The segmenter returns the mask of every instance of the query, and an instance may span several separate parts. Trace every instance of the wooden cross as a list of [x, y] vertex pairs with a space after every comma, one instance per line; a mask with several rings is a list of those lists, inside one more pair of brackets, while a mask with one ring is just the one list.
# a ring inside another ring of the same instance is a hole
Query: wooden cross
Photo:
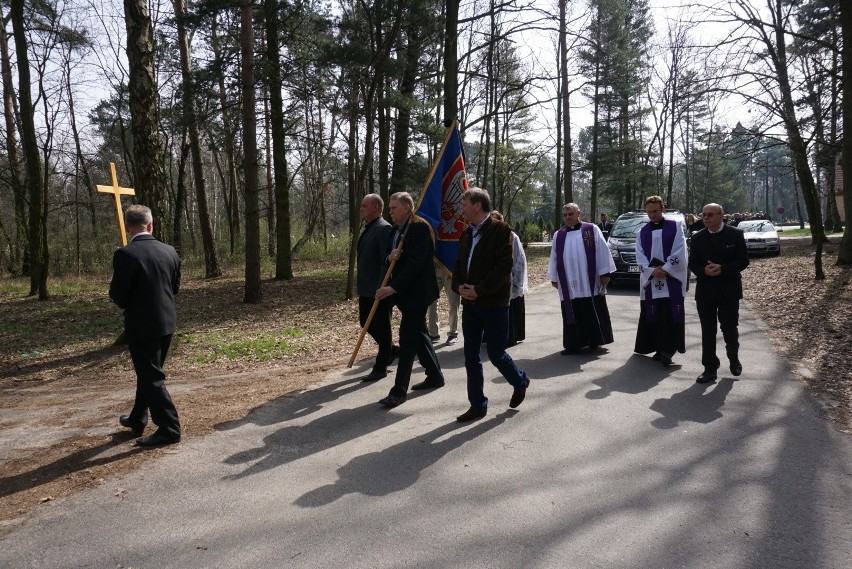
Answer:
[[121, 241], [123, 246], [127, 246], [127, 239], [125, 231], [124, 218], [122, 209], [120, 195], [135, 195], [135, 190], [131, 188], [127, 188], [119, 187], [114, 163], [110, 163], [110, 167], [112, 180], [112, 186], [96, 185], [97, 191], [103, 193], [109, 193], [114, 195], [115, 205]]

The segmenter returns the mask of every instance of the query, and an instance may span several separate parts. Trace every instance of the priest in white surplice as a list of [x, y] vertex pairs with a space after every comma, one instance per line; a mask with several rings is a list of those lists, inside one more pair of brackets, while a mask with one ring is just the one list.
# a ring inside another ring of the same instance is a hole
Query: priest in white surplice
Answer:
[[640, 280], [640, 315], [634, 351], [641, 354], [654, 353], [653, 359], [670, 366], [674, 352], [685, 353], [684, 300], [688, 278], [688, 256], [684, 232], [679, 221], [664, 218], [665, 207], [660, 196], [649, 196], [644, 203], [650, 221], [638, 232], [636, 243], [636, 261], [641, 271]]
[[561, 302], [563, 326], [563, 355], [578, 353], [583, 348], [596, 349], [601, 345], [613, 343], [612, 326], [606, 303], [605, 290], [609, 280], [609, 274], [615, 272], [616, 268], [607, 245], [599, 228], [595, 224], [581, 222], [579, 206], [574, 203], [568, 203], [562, 208], [564, 226], [554, 234], [547, 276], [559, 293]]

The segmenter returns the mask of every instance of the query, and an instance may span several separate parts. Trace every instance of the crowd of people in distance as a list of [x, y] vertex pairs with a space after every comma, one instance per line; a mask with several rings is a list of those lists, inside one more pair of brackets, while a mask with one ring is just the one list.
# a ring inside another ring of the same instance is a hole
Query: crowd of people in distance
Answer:
[[[728, 226], [737, 227], [740, 222], [751, 220], [766, 220], [771, 221], [771, 217], [762, 211], [757, 212], [748, 212], [726, 213], [723, 216], [723, 222]], [[688, 214], [685, 218], [688, 230], [691, 234], [704, 228], [704, 223], [699, 212], [699, 215]]]

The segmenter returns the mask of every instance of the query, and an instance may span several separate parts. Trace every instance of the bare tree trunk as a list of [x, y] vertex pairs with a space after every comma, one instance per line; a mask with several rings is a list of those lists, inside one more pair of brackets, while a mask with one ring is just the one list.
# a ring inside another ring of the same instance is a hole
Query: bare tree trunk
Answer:
[[127, 54], [129, 66], [128, 90], [135, 161], [135, 190], [140, 202], [151, 208], [154, 219], [160, 221], [154, 225], [156, 234], [163, 236], [166, 222], [162, 215], [166, 209], [165, 197], [167, 184], [165, 170], [162, 160], [163, 152], [159, 134], [159, 126], [157, 102], [157, 88], [154, 65], [155, 43], [151, 19], [147, 0], [124, 0], [125, 20], [127, 31]]
[[206, 186], [201, 150], [201, 142], [195, 100], [195, 89], [191, 72], [189, 43], [186, 32], [185, 21], [186, 0], [172, 0], [176, 17], [183, 86], [182, 92], [186, 125], [187, 125], [191, 154], [193, 175], [205, 263], [205, 278], [217, 277], [221, 275], [207, 199]]
[[263, 105], [264, 127], [265, 157], [266, 190], [267, 206], [266, 211], [267, 233], [267, 253], [270, 258], [275, 258], [276, 243], [275, 218], [275, 204], [272, 147], [271, 120], [269, 98], [271, 90], [269, 85], [265, 85], [264, 90]]
[[0, 67], [2, 73], [4, 108], [4, 115], [6, 131], [6, 146], [10, 172], [10, 181], [14, 198], [15, 228], [14, 240], [10, 241], [11, 265], [14, 271], [24, 276], [30, 276], [30, 269], [28, 264], [23, 264], [24, 259], [29, 260], [28, 247], [28, 225], [26, 205], [26, 188], [22, 171], [21, 158], [18, 153], [17, 130], [17, 119], [19, 115], [15, 98], [11, 61], [8, 49], [8, 37], [5, 26], [6, 17], [0, 14], [0, 20], [3, 24], [0, 28]]
[[187, 127], [184, 123], [182, 127], [180, 150], [178, 159], [177, 188], [176, 194], [173, 206], [173, 237], [172, 244], [180, 256], [184, 253], [183, 246], [182, 219], [186, 208], [187, 162], [190, 150], [187, 138]]
[[[226, 156], [226, 172], [220, 171], [223, 181], [223, 193], [229, 225], [230, 237], [230, 249], [232, 255], [235, 251], [236, 238], [240, 233], [240, 215], [236, 161], [236, 151], [235, 144], [236, 130], [232, 124], [230, 106], [228, 100], [224, 77], [224, 72], [219, 72], [218, 77], [218, 88], [224, 134], [224, 149]], [[211, 32], [211, 46], [215, 60], [221, 60], [221, 51], [217, 20], [214, 16]]]
[[[557, 131], [556, 158], [554, 188], [554, 201], [553, 218], [554, 226], [558, 228], [561, 227], [562, 196], [560, 190], [562, 186], [562, 168], [563, 164], [562, 143], [562, 102], [561, 91], [562, 87], [560, 78], [557, 83], [557, 88], [558, 94], [557, 98], [556, 119], [555, 123]], [[544, 230], [544, 226], [540, 229]]]
[[[417, 76], [419, 69], [419, 59], [422, 47], [421, 41], [416, 29], [420, 22], [410, 22], [407, 37], [408, 41], [405, 51], [405, 67], [399, 88], [400, 94], [400, 103], [397, 107], [397, 117], [394, 135], [393, 158], [393, 165], [388, 194], [392, 194], [404, 190], [408, 171], [408, 156], [411, 116], [411, 108], [408, 101], [412, 99], [417, 85]], [[445, 93], [445, 104], [448, 98], [457, 96]], [[386, 203], [389, 195], [381, 194]], [[455, 118], [455, 108], [453, 114], [451, 118]]]
[[49, 298], [47, 287], [49, 264], [49, 256], [46, 239], [46, 226], [47, 206], [43, 183], [42, 172], [35, 130], [34, 113], [31, 91], [30, 71], [25, 28], [23, 0], [12, 0], [10, 15], [12, 21], [18, 67], [21, 134], [27, 177], [26, 181], [29, 198], [29, 246], [31, 269], [29, 295], [38, 294], [39, 300], [45, 300]]
[[266, 56], [269, 68], [270, 114], [270, 127], [272, 135], [272, 158], [274, 170], [276, 262], [275, 276], [276, 280], [288, 280], [293, 278], [291, 245], [290, 199], [288, 165], [286, 159], [286, 133], [284, 124], [283, 101], [281, 90], [281, 78], [277, 3], [273, 0], [265, 0], [267, 48]]
[[[559, 36], [560, 48], [560, 60], [559, 65], [560, 71], [562, 110], [562, 133], [564, 137], [563, 152], [564, 156], [563, 179], [564, 203], [574, 202], [573, 189], [573, 175], [571, 129], [570, 120], [570, 95], [568, 85], [567, 22], [567, 0], [560, 0], [560, 32]], [[597, 204], [597, 196], [593, 194], [590, 215], [595, 216]]]
[[73, 90], [71, 84], [71, 72], [69, 67], [66, 74], [66, 91], [68, 99], [68, 114], [74, 142], [76, 155], [75, 160], [76, 167], [80, 169], [83, 178], [83, 182], [87, 189], [88, 201], [88, 210], [90, 218], [90, 224], [95, 235], [97, 235], [98, 229], [95, 208], [95, 185], [91, 178], [86, 160], [83, 154], [76, 118]]
[[842, 56], [842, 121], [844, 133], [841, 160], [841, 164], [843, 171], [843, 191], [845, 222], [844, 234], [839, 247], [837, 265], [852, 265], [852, 134], [852, 80], [852, 5], [848, 2], [840, 2], [840, 8], [843, 45]]
[[258, 172], [254, 73], [252, 16], [253, 6], [252, 0], [242, 0], [241, 9], [241, 26], [240, 30], [241, 62], [242, 115], [243, 123], [243, 161], [245, 188], [245, 235], [246, 239], [245, 250], [245, 280], [244, 303], [258, 303], [262, 301], [260, 255]]
[[[347, 175], [348, 202], [350, 206], [350, 232], [353, 231], [352, 222], [354, 205], [357, 200], [357, 140], [358, 118], [358, 89], [353, 86], [350, 92], [348, 104], [349, 119]], [[353, 298], [355, 283], [355, 265], [354, 261], [356, 256], [357, 240], [353, 232], [350, 241], [349, 260], [347, 270], [347, 279], [345, 297], [348, 301]]]
[[458, 19], [460, 0], [446, 0], [446, 22], [444, 40], [444, 86], [444, 125], [448, 128], [458, 115], [458, 59], [457, 53]]

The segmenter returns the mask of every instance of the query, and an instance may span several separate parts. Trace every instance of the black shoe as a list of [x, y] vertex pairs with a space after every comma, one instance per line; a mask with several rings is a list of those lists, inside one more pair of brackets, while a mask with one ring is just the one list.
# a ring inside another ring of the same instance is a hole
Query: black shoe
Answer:
[[457, 417], [457, 422], [467, 422], [477, 420], [485, 417], [487, 413], [487, 409], [484, 408], [470, 407], [470, 409], [461, 415]]
[[515, 388], [512, 396], [510, 400], [509, 407], [514, 409], [518, 407], [523, 401], [526, 393], [527, 387], [519, 387]]
[[431, 341], [433, 344], [439, 341], [440, 339], [440, 334], [436, 335], [431, 335], [429, 336]]
[[742, 372], [742, 365], [739, 360], [735, 360], [730, 363], [730, 370], [732, 374], [736, 377], [740, 376]]
[[674, 355], [667, 352], [658, 352], [659, 356], [658, 360], [661, 361], [663, 365], [667, 366], [672, 365], [672, 355]]
[[372, 382], [380, 380], [386, 377], [387, 373], [385, 372], [373, 370], [371, 373], [361, 379], [364, 382]]
[[453, 345], [457, 343], [458, 342], [458, 338], [457, 334], [449, 334], [446, 341], [446, 344]]
[[393, 364], [397, 359], [399, 355], [400, 351], [400, 350], [398, 345], [392, 345], [390, 358], [387, 365], [389, 366]]
[[716, 381], [717, 377], [716, 371], [705, 370], [701, 375], [699, 375], [696, 381], [698, 383], [708, 383]]
[[415, 391], [431, 389], [435, 389], [443, 387], [445, 383], [443, 379], [439, 380], [435, 380], [427, 377], [425, 381], [415, 384], [411, 386], [411, 390]]
[[659, 357], [661, 356], [660, 352], [657, 352], [653, 355], [652, 360], [655, 361], [660, 361], [661, 358]]
[[148, 437], [138, 439], [136, 442], [137, 446], [144, 447], [150, 447], [168, 445], [174, 444], [180, 442], [182, 436], [169, 434], [159, 429], [154, 434]]
[[561, 350], [560, 354], [564, 356], [567, 355], [572, 355], [578, 353], [576, 350], [566, 349], [568, 348]]
[[131, 420], [130, 416], [120, 416], [119, 421], [121, 426], [128, 428], [132, 430], [135, 436], [141, 436], [147, 424], [147, 421], [140, 423]]
[[380, 400], [379, 403], [384, 406], [389, 408], [393, 408], [400, 405], [406, 401], [406, 397], [402, 396], [388, 395], [388, 396]]

